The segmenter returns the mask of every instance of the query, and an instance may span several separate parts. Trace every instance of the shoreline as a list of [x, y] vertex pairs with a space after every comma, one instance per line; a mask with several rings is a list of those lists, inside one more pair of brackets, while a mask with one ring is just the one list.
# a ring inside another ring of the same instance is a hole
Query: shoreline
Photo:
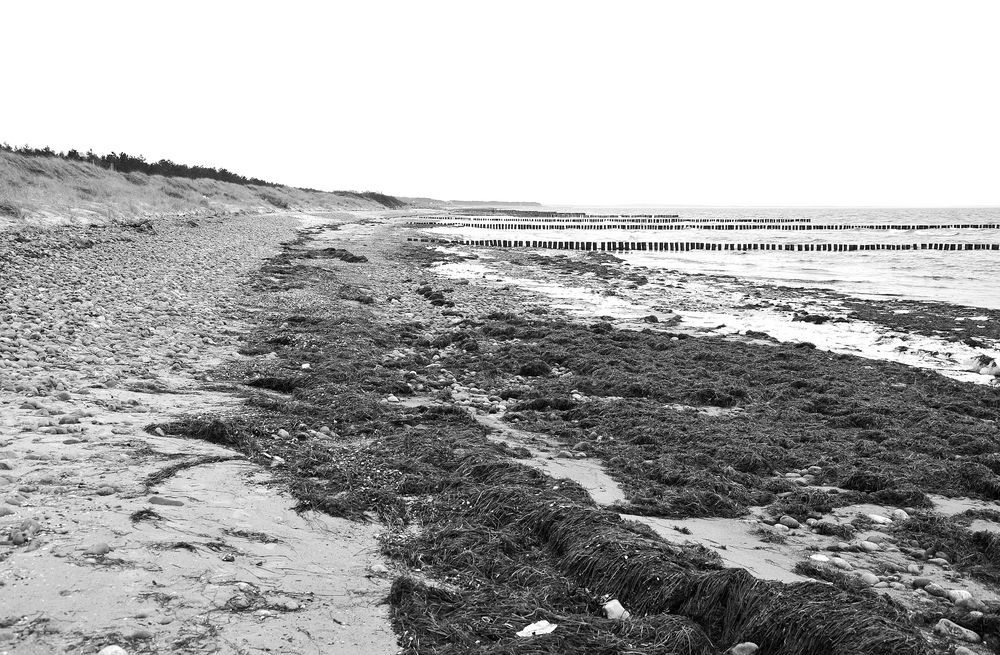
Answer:
[[[993, 461], [1000, 404], [995, 388], [949, 380], [929, 371], [767, 339], [765, 334], [720, 335], [673, 321], [686, 310], [655, 309], [655, 324], [636, 311], [630, 326], [566, 311], [536, 287], [513, 285], [508, 277], [449, 279], [440, 268], [466, 259], [404, 240], [405, 231], [373, 211], [349, 223], [311, 222], [238, 283], [256, 305], [246, 312], [237, 356], [230, 339], [200, 385], [242, 400], [239, 405], [149, 417], [148, 431], [179, 446], [187, 439], [211, 441], [268, 470], [303, 510], [317, 510], [384, 531], [364, 580], [389, 584], [390, 617], [403, 653], [432, 653], [533, 646], [552, 653], [627, 647], [709, 655], [747, 641], [770, 653], [933, 653], [963, 642], [934, 632], [943, 617], [974, 631], [992, 647], [1000, 637], [991, 530], [1000, 530], [1000, 513], [952, 500], [965, 492], [995, 506]], [[615, 262], [523, 257], [489, 260], [545, 284], [565, 277], [626, 296], [650, 283], [646, 270], [622, 270]], [[559, 626], [551, 635], [521, 638], [515, 632], [543, 618]], [[235, 616], [265, 624], [314, 609], [316, 601], [300, 596], [298, 609], [271, 617]], [[602, 607], [613, 597], [634, 616], [629, 622], [611, 618]], [[44, 522], [32, 537], [44, 546], [61, 538]], [[728, 543], [709, 528], [739, 525], [739, 541]], [[957, 509], [949, 519], [932, 491], [948, 493]], [[241, 591], [252, 609], [261, 607], [252, 591]], [[939, 445], [933, 430], [952, 432]]]

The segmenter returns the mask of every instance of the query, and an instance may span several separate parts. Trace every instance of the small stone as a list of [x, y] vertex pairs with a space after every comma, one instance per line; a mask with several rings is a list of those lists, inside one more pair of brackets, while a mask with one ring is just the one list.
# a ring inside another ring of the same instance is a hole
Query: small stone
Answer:
[[909, 514], [905, 510], [901, 509], [895, 509], [892, 513], [892, 519], [897, 520], [904, 521], [909, 519]]
[[237, 610], [241, 610], [249, 608], [251, 604], [250, 600], [245, 596], [241, 594], [237, 594], [230, 598], [227, 604], [230, 607]]
[[182, 501], [174, 499], [167, 498], [156, 496], [152, 496], [147, 500], [151, 504], [165, 506], [183, 506], [184, 504]]
[[13, 465], [8, 462], [9, 461], [4, 460], [0, 460], [0, 470], [13, 470]]
[[105, 647], [98, 651], [98, 655], [128, 655], [127, 651], [125, 651], [122, 647], [115, 645], [110, 645]]
[[957, 605], [963, 602], [967, 602], [972, 599], [972, 594], [965, 590], [955, 589], [951, 589], [946, 591], [947, 598]]
[[603, 605], [603, 609], [608, 619], [619, 620], [626, 620], [630, 618], [630, 614], [621, 604], [617, 599], [612, 599]]
[[867, 517], [876, 523], [884, 525], [892, 523], [892, 519], [881, 515], [875, 514], [867, 514]]
[[231, 553], [227, 553], [223, 555], [222, 554], [221, 560], [227, 562], [231, 562], [235, 561], [235, 556]]
[[400, 402], [398, 397], [392, 394], [391, 394], [386, 397], [386, 401], [392, 403], [396, 403]]
[[110, 546], [105, 543], [101, 542], [91, 546], [86, 550], [84, 552], [85, 555], [96, 556], [102, 556], [107, 554], [112, 550]]
[[870, 586], [877, 585], [880, 581], [877, 575], [868, 571], [862, 571], [858, 573], [858, 577], [864, 582]]
[[786, 515], [779, 518], [779, 523], [791, 529], [795, 529], [800, 527], [800, 523], [796, 519], [790, 516]]
[[889, 587], [893, 589], [898, 591], [902, 591], [906, 589], [905, 585], [899, 582], [891, 582], [890, 584], [889, 582]]
[[909, 564], [906, 569], [908, 573], [915, 575], [919, 575], [921, 571], [921, 567], [916, 564]]
[[845, 570], [852, 570], [853, 566], [847, 561], [839, 557], [834, 557], [829, 561], [835, 566], [840, 569]]
[[96, 492], [97, 495], [104, 496], [111, 495], [115, 493], [115, 488], [108, 486], [102, 486], [97, 489]]
[[934, 631], [940, 634], [971, 643], [977, 643], [981, 641], [980, 636], [973, 631], [965, 628], [947, 619], [943, 618], [935, 625]]
[[880, 550], [881, 548], [878, 544], [867, 540], [865, 540], [858, 543], [859, 548], [867, 552], [875, 552]]
[[133, 631], [130, 638], [134, 640], [149, 640], [153, 638], [153, 634], [149, 631], [144, 629], [138, 629]]
[[370, 570], [373, 574], [378, 575], [387, 575], [390, 571], [389, 567], [384, 564], [380, 562], [376, 562], [370, 566]]
[[735, 645], [726, 651], [724, 655], [754, 655], [760, 649], [754, 642], [742, 642], [742, 643]]
[[941, 567], [945, 567], [949, 566], [948, 560], [938, 557], [927, 559], [928, 563], [934, 564]]
[[278, 437], [283, 438], [281, 439], [286, 439], [290, 437], [290, 435], [287, 431], [283, 429], [279, 429], [276, 433]]
[[572, 452], [567, 450], [560, 450], [556, 455], [556, 457], [561, 458], [573, 458], [574, 456]]
[[953, 652], [953, 655], [978, 655], [974, 651], [966, 647], [962, 646], [957, 646]]
[[820, 563], [827, 563], [831, 561], [830, 557], [820, 554], [812, 554], [809, 559]]
[[919, 577], [914, 579], [911, 583], [914, 589], [921, 589], [932, 583], [930, 578], [923, 577]]
[[934, 596], [941, 597], [946, 597], [946, 592], [941, 586], [936, 583], [931, 582], [923, 587], [926, 592]]
[[790, 532], [790, 528], [784, 524], [778, 523], [771, 526], [772, 530], [773, 531], [779, 534], [786, 534]]

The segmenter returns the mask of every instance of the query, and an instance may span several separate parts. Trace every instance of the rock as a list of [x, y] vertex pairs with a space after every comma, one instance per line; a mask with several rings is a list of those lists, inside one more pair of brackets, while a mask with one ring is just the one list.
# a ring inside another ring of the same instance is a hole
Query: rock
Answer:
[[105, 543], [101, 542], [91, 546], [86, 550], [84, 551], [84, 555], [97, 556], [103, 556], [107, 554], [112, 550], [110, 546]]
[[974, 651], [966, 647], [962, 646], [957, 646], [953, 652], [953, 655], [977, 655]]
[[935, 625], [934, 631], [940, 634], [971, 643], [977, 643], [981, 641], [980, 636], [973, 631], [965, 628], [947, 619], [943, 618]]
[[152, 496], [147, 500], [151, 504], [165, 506], [183, 506], [184, 504], [182, 501], [174, 499], [167, 498], [156, 496]]
[[921, 571], [921, 567], [916, 564], [909, 564], [906, 568], [907, 572], [914, 575], [918, 575]]
[[873, 586], [879, 583], [880, 581], [877, 575], [868, 571], [862, 571], [858, 573], [858, 578], [870, 586]]
[[15, 513], [12, 509], [3, 505], [0, 505], [0, 517], [11, 515]]
[[127, 651], [121, 647], [116, 645], [110, 645], [103, 648], [99, 651], [97, 655], [128, 655]]
[[895, 509], [892, 513], [892, 519], [902, 521], [909, 519], [909, 515], [905, 510], [901, 509]]
[[773, 532], [780, 534], [786, 534], [790, 532], [790, 528], [786, 525], [779, 523], [775, 523], [771, 528]]
[[392, 403], [396, 403], [400, 402], [398, 397], [392, 394], [391, 394], [386, 397], [386, 401]]
[[791, 529], [795, 529], [800, 527], [800, 523], [794, 518], [790, 516], [785, 515], [779, 519], [779, 523]]
[[921, 589], [932, 583], [930, 578], [923, 577], [919, 577], [914, 579], [911, 583], [914, 589]]
[[862, 550], [868, 552], [875, 552], [880, 550], [881, 548], [878, 544], [868, 540], [864, 540], [858, 543], [858, 547]]
[[613, 599], [604, 604], [603, 609], [608, 619], [623, 620], [629, 619], [631, 615], [621, 604], [617, 599]]
[[887, 517], [876, 514], [867, 514], [867, 517], [876, 523], [884, 525], [892, 523], [892, 519]]
[[376, 575], [387, 575], [390, 571], [389, 567], [384, 564], [380, 562], [376, 562], [369, 567], [371, 572]]
[[249, 608], [252, 603], [244, 594], [236, 594], [229, 599], [226, 604], [229, 608], [237, 610], [244, 610]]
[[839, 557], [834, 557], [829, 560], [836, 567], [843, 570], [852, 570], [853, 566], [847, 561]]
[[149, 640], [153, 638], [153, 634], [148, 630], [142, 629], [138, 629], [133, 631], [129, 639], [138, 640]]
[[279, 429], [276, 433], [278, 437], [283, 438], [281, 439], [286, 439], [290, 438], [290, 433], [287, 431], [283, 429]]
[[742, 642], [725, 651], [724, 655], [754, 655], [760, 649], [754, 642]]
[[809, 559], [816, 562], [823, 563], [828, 563], [832, 560], [830, 558], [824, 555], [820, 554], [812, 554]]
[[949, 566], [948, 560], [938, 557], [927, 559], [928, 563], [934, 564], [943, 568]]
[[939, 584], [932, 582], [922, 587], [926, 592], [934, 596], [941, 597], [946, 597], [946, 592]]
[[104, 496], [111, 495], [115, 493], [115, 488], [108, 486], [102, 486], [97, 489], [96, 492], [97, 495]]
[[962, 602], [968, 602], [973, 598], [971, 593], [965, 590], [955, 589], [951, 589], [946, 591], [947, 598], [956, 604], [960, 604]]
[[0, 470], [13, 470], [14, 468], [12, 464], [5, 460], [0, 460]]

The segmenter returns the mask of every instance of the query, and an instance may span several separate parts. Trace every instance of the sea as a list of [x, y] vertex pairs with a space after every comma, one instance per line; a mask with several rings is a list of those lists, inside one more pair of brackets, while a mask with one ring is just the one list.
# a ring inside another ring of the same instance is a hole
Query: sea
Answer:
[[[745, 280], [767, 284], [830, 289], [860, 298], [906, 299], [944, 302], [972, 307], [1000, 309], [1000, 251], [879, 250], [847, 252], [793, 251], [719, 251], [695, 250], [684, 252], [635, 252], [619, 255], [632, 264], [689, 273], [735, 276]], [[518, 239], [640, 241], [679, 241], [719, 243], [860, 244], [919, 244], [923, 243], [1000, 244], [1000, 229], [941, 228], [914, 230], [878, 230], [864, 229], [787, 231], [763, 229], [745, 230], [710, 230], [694, 228], [659, 233], [650, 231], [506, 230], [501, 232], [480, 228], [435, 228], [429, 232], [472, 239]], [[531, 209], [609, 214], [673, 214], [692, 221], [745, 220], [805, 220], [818, 225], [915, 225], [1000, 224], [1000, 208], [686, 207], [612, 207], [549, 206]]]

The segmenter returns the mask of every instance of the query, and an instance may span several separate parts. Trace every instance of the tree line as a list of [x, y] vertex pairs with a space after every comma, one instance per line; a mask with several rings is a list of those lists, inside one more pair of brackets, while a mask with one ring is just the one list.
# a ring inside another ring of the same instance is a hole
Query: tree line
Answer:
[[65, 152], [54, 150], [47, 146], [43, 148], [35, 148], [25, 145], [18, 148], [2, 142], [0, 150], [30, 157], [52, 157], [70, 161], [87, 162], [104, 168], [122, 173], [140, 172], [150, 175], [159, 175], [167, 177], [204, 178], [244, 185], [277, 186], [282, 185], [256, 178], [239, 175], [224, 168], [217, 168], [199, 165], [191, 166], [174, 162], [168, 159], [150, 162], [140, 155], [133, 155], [123, 152], [118, 153], [98, 154], [92, 150], [82, 153], [75, 149], [71, 149]]

